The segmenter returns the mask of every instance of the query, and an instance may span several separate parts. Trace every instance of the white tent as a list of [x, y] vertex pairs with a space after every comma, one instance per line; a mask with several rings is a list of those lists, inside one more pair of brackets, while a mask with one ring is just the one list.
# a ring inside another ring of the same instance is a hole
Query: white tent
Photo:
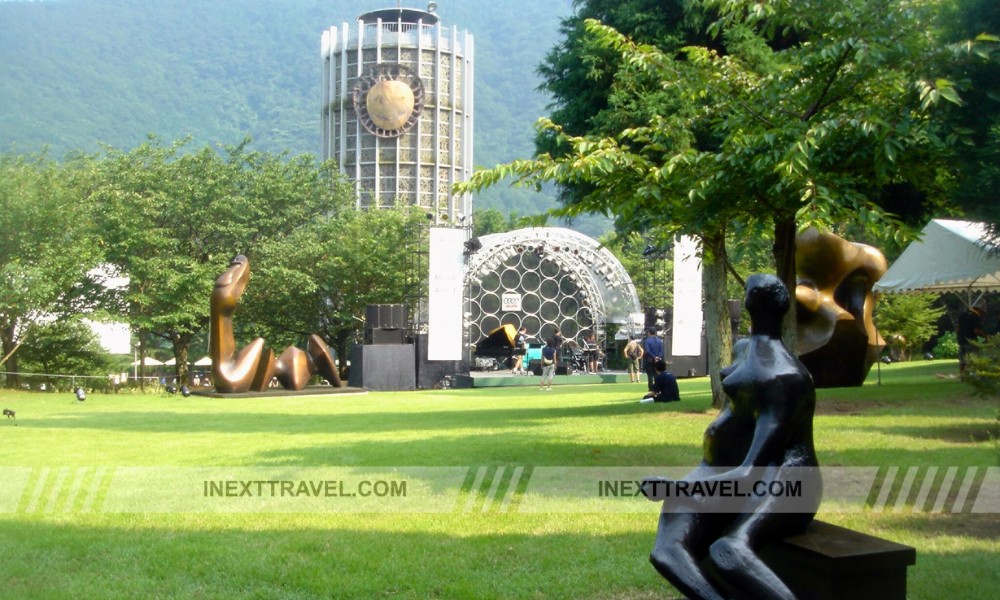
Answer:
[[[209, 366], [213, 363], [209, 356], [206, 356], [191, 364], [195, 366]], [[171, 358], [161, 364], [167, 366], [172, 366], [176, 365], [176, 358]], [[150, 364], [154, 364], [147, 361], [146, 365]]]
[[[145, 366], [160, 366], [164, 365], [164, 363], [154, 358], [150, 357], [144, 357], [143, 361], [142, 361]], [[138, 366], [140, 363], [139, 359], [132, 362], [132, 367]]]
[[986, 226], [981, 223], [954, 220], [934, 219], [922, 230], [920, 239], [910, 244], [872, 288], [877, 293], [936, 292], [983, 292], [1000, 290], [1000, 248], [990, 241]]

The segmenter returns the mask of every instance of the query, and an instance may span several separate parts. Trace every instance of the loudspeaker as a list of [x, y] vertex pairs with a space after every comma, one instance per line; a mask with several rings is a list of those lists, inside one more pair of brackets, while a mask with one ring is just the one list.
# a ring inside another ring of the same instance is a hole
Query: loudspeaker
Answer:
[[393, 391], [415, 390], [416, 385], [415, 353], [413, 344], [402, 345], [355, 345], [352, 350], [351, 368], [349, 374], [349, 386], [372, 390]]
[[366, 307], [366, 321], [365, 326], [369, 329], [406, 329], [406, 306], [403, 304], [373, 304]]
[[364, 344], [369, 345], [378, 344], [382, 345], [397, 344], [403, 344], [405, 341], [405, 330], [401, 328], [394, 329], [380, 328], [371, 329], [365, 328]]

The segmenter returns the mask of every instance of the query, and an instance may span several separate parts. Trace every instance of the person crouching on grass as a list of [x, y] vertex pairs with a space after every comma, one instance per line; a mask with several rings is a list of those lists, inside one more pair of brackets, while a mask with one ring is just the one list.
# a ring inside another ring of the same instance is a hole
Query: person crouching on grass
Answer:
[[640, 403], [657, 402], [666, 402], [679, 401], [680, 399], [678, 386], [676, 378], [667, 370], [667, 363], [662, 359], [658, 359], [654, 364], [654, 369], [656, 373], [653, 383], [653, 389], [643, 396]]

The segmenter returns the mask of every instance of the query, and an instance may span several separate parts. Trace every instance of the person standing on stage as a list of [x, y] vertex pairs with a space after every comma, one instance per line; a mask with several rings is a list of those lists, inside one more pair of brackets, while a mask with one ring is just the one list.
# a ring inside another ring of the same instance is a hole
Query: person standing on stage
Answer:
[[561, 333], [560, 328], [556, 327], [551, 338], [552, 345], [554, 346], [556, 355], [555, 362], [557, 367], [560, 361], [561, 349], [563, 344], [565, 340]]
[[512, 362], [513, 360], [512, 371], [513, 375], [522, 375], [526, 374], [524, 367], [524, 361], [527, 350], [527, 338], [526, 327], [522, 326], [517, 333], [514, 344]]

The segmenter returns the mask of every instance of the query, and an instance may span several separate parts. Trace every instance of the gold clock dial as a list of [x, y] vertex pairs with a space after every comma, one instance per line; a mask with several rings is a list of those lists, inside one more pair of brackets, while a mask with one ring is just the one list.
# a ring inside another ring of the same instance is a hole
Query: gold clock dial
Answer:
[[415, 101], [413, 92], [407, 84], [397, 80], [378, 81], [369, 91], [366, 100], [366, 109], [373, 122], [379, 129], [388, 130], [399, 130], [404, 126], [413, 112]]
[[374, 135], [385, 138], [397, 137], [409, 131], [417, 122], [423, 106], [423, 84], [417, 75], [406, 67], [396, 64], [381, 64], [370, 68], [355, 83], [353, 89], [353, 103], [360, 122], [365, 129]]

